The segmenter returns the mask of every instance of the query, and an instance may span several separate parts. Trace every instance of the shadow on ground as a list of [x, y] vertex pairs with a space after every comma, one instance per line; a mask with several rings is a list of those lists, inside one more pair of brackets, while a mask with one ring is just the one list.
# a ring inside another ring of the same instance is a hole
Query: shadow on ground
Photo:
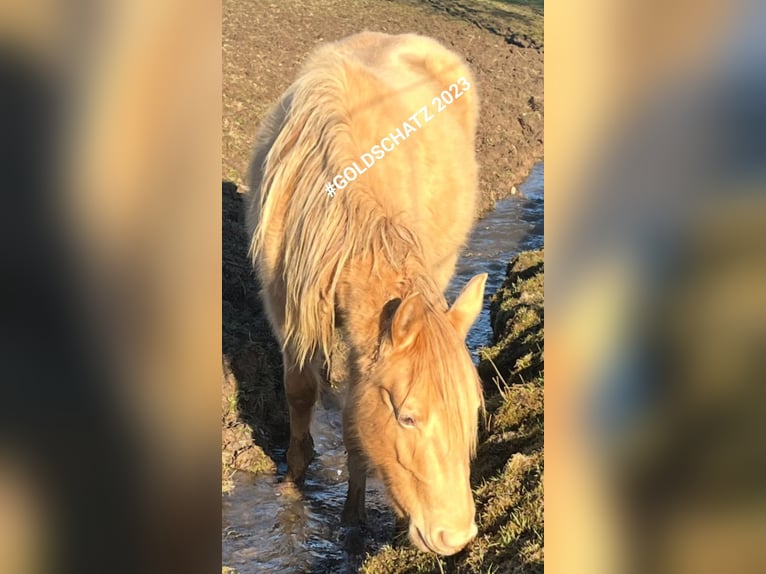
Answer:
[[224, 490], [230, 487], [229, 479], [234, 470], [243, 470], [256, 473], [276, 470], [276, 461], [273, 455], [275, 448], [283, 447], [288, 435], [288, 421], [282, 385], [282, 362], [278, 344], [271, 331], [258, 295], [259, 289], [248, 255], [249, 242], [245, 231], [243, 197], [232, 182], [224, 181], [222, 185], [222, 359], [223, 381], [222, 408], [222, 457]]

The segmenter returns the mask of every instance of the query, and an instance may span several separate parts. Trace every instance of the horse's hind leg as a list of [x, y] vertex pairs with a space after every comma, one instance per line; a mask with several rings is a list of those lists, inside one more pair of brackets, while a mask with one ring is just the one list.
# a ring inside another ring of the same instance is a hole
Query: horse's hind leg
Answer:
[[287, 454], [288, 472], [287, 478], [299, 483], [303, 482], [307, 468], [314, 454], [313, 448], [314, 444], [310, 432], [310, 426], [313, 409], [317, 397], [318, 381], [308, 365], [301, 369], [285, 355], [284, 380], [285, 391], [289, 409], [290, 425], [290, 443]]

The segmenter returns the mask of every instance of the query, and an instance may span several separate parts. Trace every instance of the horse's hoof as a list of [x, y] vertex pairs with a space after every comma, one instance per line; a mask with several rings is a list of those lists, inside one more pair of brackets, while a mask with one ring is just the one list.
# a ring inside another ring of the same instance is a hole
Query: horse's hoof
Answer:
[[285, 480], [297, 484], [303, 484], [309, 464], [309, 460], [305, 459], [302, 455], [291, 456], [291, 452], [288, 452], [288, 469]]
[[292, 480], [286, 479], [277, 483], [276, 488], [277, 495], [284, 497], [289, 500], [293, 501], [297, 501], [301, 499], [301, 495], [300, 491], [296, 488], [296, 484]]
[[357, 525], [358, 526], [351, 526], [344, 528], [344, 534], [343, 545], [346, 552], [352, 555], [358, 555], [363, 553], [365, 549], [365, 540], [361, 527]]
[[297, 484], [303, 484], [308, 467], [315, 454], [313, 447], [313, 438], [309, 435], [303, 439], [291, 441], [287, 454], [288, 471], [286, 479]]
[[305, 478], [306, 474], [305, 470], [301, 473], [295, 473], [289, 469], [285, 477], [285, 482], [294, 484], [296, 486], [302, 486], [305, 482]]

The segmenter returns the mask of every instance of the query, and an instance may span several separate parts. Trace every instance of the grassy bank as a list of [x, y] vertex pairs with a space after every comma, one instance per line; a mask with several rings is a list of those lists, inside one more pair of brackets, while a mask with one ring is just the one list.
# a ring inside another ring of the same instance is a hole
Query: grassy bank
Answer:
[[481, 351], [480, 369], [487, 399], [487, 420], [481, 431], [481, 442], [472, 469], [472, 480], [477, 506], [478, 538], [456, 557], [440, 558], [418, 552], [407, 544], [387, 546], [377, 554], [367, 559], [362, 568], [365, 574], [399, 574], [437, 572], [514, 574], [543, 573], [543, 418], [544, 358], [543, 289], [544, 285], [543, 250], [521, 253], [509, 263], [504, 284], [493, 296], [491, 314], [495, 344]]

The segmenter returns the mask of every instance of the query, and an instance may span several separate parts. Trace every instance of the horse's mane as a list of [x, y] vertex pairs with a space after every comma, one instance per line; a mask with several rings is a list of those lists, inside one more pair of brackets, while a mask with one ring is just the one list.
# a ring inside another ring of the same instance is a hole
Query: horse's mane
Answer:
[[335, 295], [341, 275], [347, 263], [356, 256], [370, 256], [376, 264], [382, 258], [394, 267], [402, 264], [406, 253], [423, 253], [415, 231], [388, 216], [361, 181], [353, 182], [330, 198], [323, 187], [360, 156], [351, 135], [346, 97], [348, 90], [347, 74], [367, 72], [353, 60], [329, 50], [320, 50], [306, 65], [302, 74], [265, 122], [265, 132], [259, 138], [251, 171], [251, 189], [258, 201], [249, 215], [254, 226], [251, 253], [255, 263], [264, 248], [269, 227], [277, 209], [283, 212], [284, 229], [281, 234], [278, 263], [287, 289], [283, 345], [301, 367], [319, 351], [328, 359], [333, 345], [335, 322]]

